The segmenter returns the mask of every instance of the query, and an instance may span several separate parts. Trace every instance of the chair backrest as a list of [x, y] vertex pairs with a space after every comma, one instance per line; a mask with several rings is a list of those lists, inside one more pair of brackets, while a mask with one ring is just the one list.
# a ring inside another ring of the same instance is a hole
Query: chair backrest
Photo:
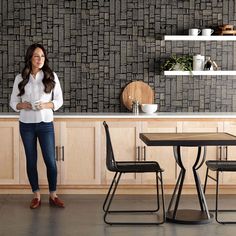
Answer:
[[115, 171], [117, 170], [116, 166], [116, 162], [114, 156], [111, 140], [110, 135], [109, 128], [106, 122], [104, 120], [103, 124], [105, 129], [106, 137], [106, 163], [107, 169], [111, 171]]

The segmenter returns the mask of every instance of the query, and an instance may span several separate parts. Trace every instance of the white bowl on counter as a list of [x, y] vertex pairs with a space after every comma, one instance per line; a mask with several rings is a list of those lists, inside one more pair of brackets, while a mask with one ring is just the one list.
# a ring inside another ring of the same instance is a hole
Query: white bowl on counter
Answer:
[[158, 108], [158, 104], [143, 104], [142, 103], [141, 108], [143, 112], [148, 114], [152, 114], [156, 112]]

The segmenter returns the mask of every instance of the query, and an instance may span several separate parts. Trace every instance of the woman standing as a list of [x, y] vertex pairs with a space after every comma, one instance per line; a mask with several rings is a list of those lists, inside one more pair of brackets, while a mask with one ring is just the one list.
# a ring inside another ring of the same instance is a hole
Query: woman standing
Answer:
[[20, 112], [19, 124], [20, 128], [20, 133], [23, 143], [26, 157], [28, 178], [34, 195], [30, 205], [30, 209], [36, 209], [41, 205], [40, 194], [40, 190], [38, 181], [37, 162], [37, 140], [39, 141], [44, 160], [47, 170], [47, 176], [49, 187], [49, 202], [51, 206], [60, 207], [64, 207], [64, 203], [59, 199], [56, 193], [57, 181], [57, 169], [55, 157], [55, 138], [53, 122], [53, 112], [59, 109], [63, 103], [62, 90], [57, 75], [51, 70], [45, 49], [41, 44], [32, 44], [27, 50], [25, 57], [25, 66], [21, 73], [15, 79], [11, 96], [10, 105], [15, 111]]

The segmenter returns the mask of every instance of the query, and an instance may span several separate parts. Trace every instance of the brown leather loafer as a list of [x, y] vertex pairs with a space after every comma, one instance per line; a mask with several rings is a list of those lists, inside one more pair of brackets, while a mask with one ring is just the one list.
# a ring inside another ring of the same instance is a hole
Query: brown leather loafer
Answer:
[[40, 201], [38, 198], [33, 198], [31, 202], [30, 207], [31, 209], [35, 209], [39, 207], [40, 207], [41, 203], [41, 199]]
[[57, 197], [54, 198], [54, 201], [50, 196], [49, 199], [49, 204], [54, 207], [63, 208], [65, 207], [64, 202], [62, 201]]

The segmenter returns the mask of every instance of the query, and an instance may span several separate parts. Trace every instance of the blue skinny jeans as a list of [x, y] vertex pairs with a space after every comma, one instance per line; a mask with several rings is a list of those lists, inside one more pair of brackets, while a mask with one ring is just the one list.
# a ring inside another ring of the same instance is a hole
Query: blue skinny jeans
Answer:
[[57, 179], [57, 169], [55, 157], [55, 136], [53, 122], [27, 123], [20, 122], [20, 133], [23, 143], [25, 151], [26, 159], [26, 165], [28, 178], [33, 192], [40, 191], [38, 180], [37, 161], [37, 140], [38, 138], [41, 149], [43, 157], [47, 170], [47, 176], [49, 187], [49, 191], [52, 192], [56, 191]]

